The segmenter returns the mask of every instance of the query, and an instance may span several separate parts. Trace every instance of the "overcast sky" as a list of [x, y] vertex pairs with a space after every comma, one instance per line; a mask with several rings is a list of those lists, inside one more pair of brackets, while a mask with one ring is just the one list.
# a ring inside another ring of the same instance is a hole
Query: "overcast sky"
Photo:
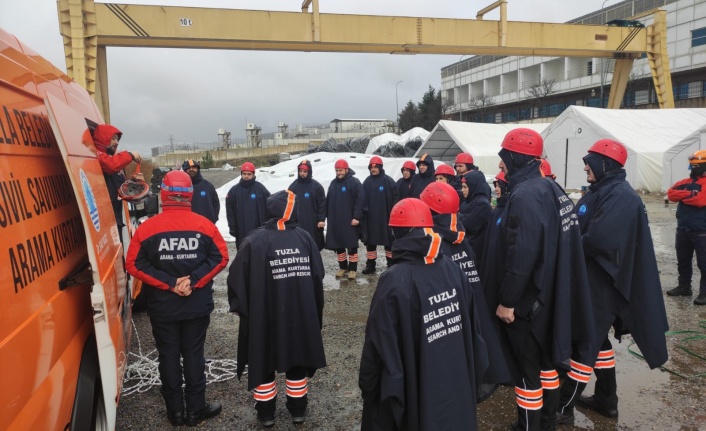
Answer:
[[[233, 137], [244, 137], [245, 121], [255, 123], [266, 132], [275, 131], [278, 122], [286, 122], [292, 130], [298, 124], [323, 124], [335, 118], [396, 118], [395, 85], [399, 79], [398, 94], [400, 110], [410, 99], [417, 103], [429, 85], [440, 89], [440, 69], [459, 60], [461, 56], [421, 55], [353, 54], [133, 48], [108, 48], [109, 87], [112, 123], [124, 132], [121, 148], [149, 153], [150, 147], [168, 144], [171, 134], [177, 143], [216, 142], [218, 128], [229, 130]], [[0, 27], [13, 34], [62, 70], [66, 70], [55, 0], [0, 0]], [[477, 12], [493, 0], [320, 0], [320, 13], [411, 16], [442, 18], [474, 18]], [[509, 20], [516, 21], [564, 22], [618, 2], [620, 0], [510, 0], [508, 4]], [[302, 0], [129, 0], [124, 3], [268, 10], [299, 12]], [[485, 18], [499, 20], [497, 9]]]

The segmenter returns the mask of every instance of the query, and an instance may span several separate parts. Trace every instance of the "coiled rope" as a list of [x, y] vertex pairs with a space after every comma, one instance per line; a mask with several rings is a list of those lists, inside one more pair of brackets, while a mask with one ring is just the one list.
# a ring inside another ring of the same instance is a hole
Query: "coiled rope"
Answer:
[[[158, 368], [158, 351], [155, 349], [143, 355], [141, 341], [133, 320], [132, 325], [137, 343], [137, 352], [130, 351], [128, 355], [128, 361], [123, 382], [122, 396], [128, 396], [137, 393], [143, 393], [155, 386], [161, 385]], [[207, 384], [226, 381], [236, 377], [237, 363], [236, 359], [214, 359], [206, 358], [205, 371]], [[246, 366], [243, 374], [247, 374], [248, 370]]]

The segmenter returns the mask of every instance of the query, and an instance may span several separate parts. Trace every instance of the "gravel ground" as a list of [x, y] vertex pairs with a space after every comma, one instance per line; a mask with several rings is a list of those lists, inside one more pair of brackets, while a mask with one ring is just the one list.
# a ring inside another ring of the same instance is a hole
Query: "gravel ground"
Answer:
[[[294, 426], [284, 405], [283, 376], [278, 377], [280, 392], [275, 430], [359, 430], [362, 410], [362, 402], [357, 384], [357, 375], [368, 308], [379, 275], [363, 276], [354, 281], [337, 281], [332, 275], [338, 267], [333, 251], [323, 251], [326, 269], [323, 335], [328, 367], [319, 371], [310, 382], [309, 411], [305, 425]], [[650, 371], [644, 362], [629, 352], [630, 337], [619, 344], [614, 342], [617, 362], [620, 418], [609, 420], [591, 412], [577, 410], [575, 427], [563, 426], [558, 429], [605, 430], [706, 430], [704, 377], [684, 378], [658, 370]], [[244, 375], [242, 382], [236, 378], [207, 385], [207, 400], [220, 400], [224, 411], [218, 416], [199, 425], [200, 430], [241, 430], [260, 429]], [[117, 430], [163, 430], [171, 427], [157, 386], [144, 392], [122, 397], [118, 412]], [[673, 234], [676, 223], [674, 216], [675, 205], [664, 206], [662, 197], [644, 197], [647, 204], [664, 291], [676, 283], [676, 263], [673, 248]], [[214, 293], [216, 304], [206, 342], [206, 357], [216, 359], [233, 359], [236, 353], [238, 318], [227, 312], [226, 270], [215, 279]], [[479, 430], [506, 430], [514, 419], [515, 412], [512, 388], [500, 388], [489, 400], [479, 406]], [[706, 344], [705, 340], [681, 341], [684, 337], [695, 334], [675, 334], [668, 337], [671, 360], [665, 366], [687, 375], [706, 373], [706, 361], [689, 357], [678, 345], [685, 345], [706, 358]], [[706, 336], [706, 329], [698, 325], [706, 321], [706, 307], [695, 307], [689, 299], [664, 297], [672, 331], [692, 330]], [[143, 312], [134, 315], [135, 327], [140, 339], [142, 351], [146, 353], [155, 349], [148, 318]], [[137, 337], [133, 336], [132, 350], [137, 351]], [[229, 244], [231, 260], [235, 254], [234, 245]], [[377, 268], [383, 268], [381, 257]], [[593, 393], [590, 385], [586, 393]]]

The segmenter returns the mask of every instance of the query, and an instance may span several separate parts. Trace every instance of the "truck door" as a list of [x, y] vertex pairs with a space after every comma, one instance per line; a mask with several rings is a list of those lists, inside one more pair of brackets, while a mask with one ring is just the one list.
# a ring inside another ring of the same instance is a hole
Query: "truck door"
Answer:
[[82, 137], [87, 128], [85, 118], [56, 96], [48, 95], [45, 101], [50, 122], [77, 197], [86, 237], [89, 261], [92, 269], [93, 284], [91, 294], [94, 319], [94, 326], [108, 423], [114, 423], [126, 365], [131, 321], [131, 299], [124, 266], [123, 252], [111, 203], [99, 163], [94, 153], [82, 143]]

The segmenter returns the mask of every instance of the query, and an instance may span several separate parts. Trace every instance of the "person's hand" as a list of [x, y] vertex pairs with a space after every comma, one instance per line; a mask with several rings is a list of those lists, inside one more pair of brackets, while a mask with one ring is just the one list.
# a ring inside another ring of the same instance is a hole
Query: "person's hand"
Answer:
[[353, 226], [358, 226], [360, 222], [356, 219], [352, 219], [351, 224]]
[[505, 307], [502, 305], [498, 305], [498, 307], [496, 311], [496, 315], [500, 318], [500, 320], [508, 324], [512, 323], [515, 319], [514, 312], [514, 308], [509, 308]]
[[133, 159], [136, 163], [140, 163], [142, 159], [139, 153], [140, 152], [135, 151], [130, 153], [133, 158]]
[[190, 284], [191, 283], [190, 276], [178, 277], [173, 291], [177, 294], [181, 296], [189, 296], [192, 291]]
[[144, 181], [144, 175], [142, 173], [138, 173], [134, 175], [133, 174], [133, 178], [137, 180]]
[[323, 221], [319, 221], [321, 222], [318, 222], [317, 226], [318, 228], [322, 228], [322, 230], [325, 226], [325, 222]]

